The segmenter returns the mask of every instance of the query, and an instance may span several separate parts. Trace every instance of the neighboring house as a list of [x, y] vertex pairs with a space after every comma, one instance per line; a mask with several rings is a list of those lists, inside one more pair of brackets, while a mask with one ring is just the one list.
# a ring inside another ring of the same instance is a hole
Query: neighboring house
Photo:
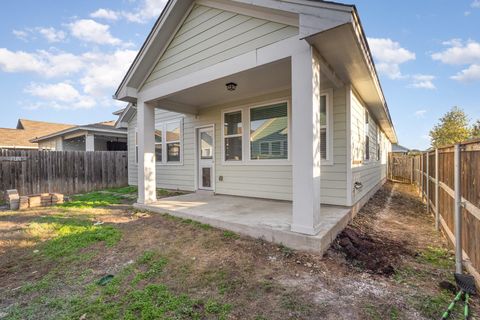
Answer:
[[354, 6], [320, 1], [298, 0], [293, 1], [235, 0], [170, 0], [152, 30], [115, 94], [115, 98], [130, 103], [119, 115], [116, 127], [128, 129], [129, 159], [129, 183], [139, 186], [138, 204], [149, 204], [156, 201], [155, 187], [193, 191], [208, 190], [218, 194], [292, 201], [291, 231], [315, 236], [321, 227], [322, 205], [335, 205], [358, 209], [386, 181], [388, 152], [397, 138], [357, 11]]
[[107, 121], [93, 124], [70, 127], [50, 134], [37, 137], [31, 140], [34, 143], [38, 143], [40, 149], [44, 149], [60, 151], [122, 151], [127, 150], [127, 130], [114, 127], [115, 121]]
[[0, 149], [15, 149], [19, 150], [38, 149], [39, 147], [38, 143], [29, 141], [39, 136], [47, 135], [55, 132], [73, 127], [72, 125], [29, 120], [23, 119], [19, 119], [15, 129], [5, 128], [0, 128]]
[[398, 144], [393, 144], [392, 147], [392, 153], [403, 154], [408, 154], [410, 151], [411, 150], [407, 148]]

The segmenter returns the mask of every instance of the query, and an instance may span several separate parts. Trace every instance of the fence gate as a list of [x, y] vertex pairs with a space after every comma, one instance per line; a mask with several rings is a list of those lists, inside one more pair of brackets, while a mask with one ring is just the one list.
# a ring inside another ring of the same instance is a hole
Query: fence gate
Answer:
[[393, 181], [405, 183], [413, 183], [413, 159], [410, 155], [394, 153], [389, 153], [389, 157], [388, 174], [389, 179]]

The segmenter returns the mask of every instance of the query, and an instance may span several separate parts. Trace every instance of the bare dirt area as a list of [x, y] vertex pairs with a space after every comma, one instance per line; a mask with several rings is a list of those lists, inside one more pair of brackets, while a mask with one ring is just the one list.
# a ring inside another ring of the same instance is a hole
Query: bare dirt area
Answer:
[[[84, 204], [92, 199], [80, 199], [77, 205], [66, 207], [55, 207], [19, 212], [0, 212], [0, 319], [295, 319], [438, 319], [454, 294], [440, 287], [448, 288], [444, 281], [453, 282], [454, 261], [445, 239], [434, 230], [433, 218], [426, 214], [423, 206], [409, 185], [387, 184], [371, 199], [323, 257], [241, 236], [202, 224], [169, 216], [135, 211], [123, 200], [99, 206]], [[473, 301], [473, 319], [480, 314], [479, 302], [476, 297]], [[458, 308], [453, 318], [460, 318]]]

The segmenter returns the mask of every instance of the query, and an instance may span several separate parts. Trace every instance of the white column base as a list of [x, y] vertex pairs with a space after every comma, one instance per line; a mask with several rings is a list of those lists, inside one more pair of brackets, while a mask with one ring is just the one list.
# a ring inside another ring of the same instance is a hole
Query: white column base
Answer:
[[319, 233], [320, 229], [320, 224], [316, 226], [311, 227], [313, 226], [294, 225], [292, 223], [291, 227], [291, 231], [294, 232], [309, 235], [316, 235]]

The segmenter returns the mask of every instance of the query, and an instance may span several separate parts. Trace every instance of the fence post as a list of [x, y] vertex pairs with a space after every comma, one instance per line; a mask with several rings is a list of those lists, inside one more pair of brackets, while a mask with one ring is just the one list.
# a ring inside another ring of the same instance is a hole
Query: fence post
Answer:
[[439, 209], [439, 152], [437, 147], [435, 150], [435, 227], [438, 232], [439, 229], [440, 212]]
[[414, 182], [413, 178], [414, 176], [414, 157], [412, 157], [411, 160], [411, 168], [410, 181], [412, 185]]
[[429, 159], [430, 155], [429, 151], [427, 151], [426, 156], [426, 195], [427, 209], [427, 213], [430, 213], [430, 180]]
[[462, 211], [461, 190], [461, 166], [460, 162], [461, 158], [460, 153], [460, 145], [456, 144], [454, 148], [454, 183], [455, 205], [454, 215], [455, 233], [455, 267], [456, 273], [462, 273], [462, 219], [461, 215]]
[[420, 165], [420, 175], [421, 193], [421, 198], [423, 203], [424, 199], [424, 159], [423, 152], [420, 157], [421, 158]]

